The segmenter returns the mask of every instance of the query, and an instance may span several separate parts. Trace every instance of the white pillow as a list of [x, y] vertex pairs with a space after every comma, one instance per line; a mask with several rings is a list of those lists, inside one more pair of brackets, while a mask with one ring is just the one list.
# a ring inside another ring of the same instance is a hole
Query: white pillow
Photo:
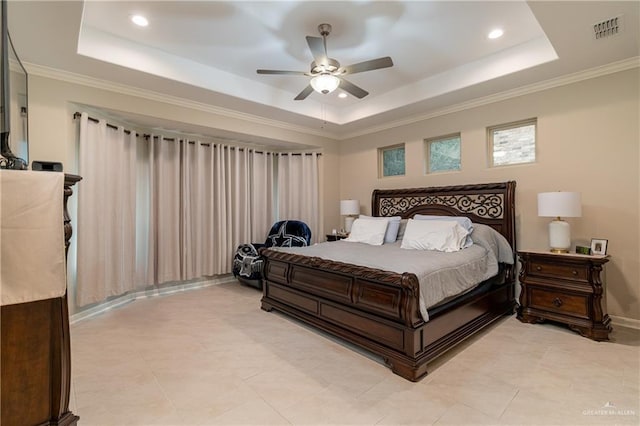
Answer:
[[392, 243], [396, 241], [400, 225], [401, 218], [400, 216], [388, 217], [375, 217], [363, 215], [362, 214], [358, 217], [365, 219], [383, 220], [387, 219], [388, 223], [384, 239], [384, 243]]
[[386, 218], [381, 218], [384, 220], [376, 219], [357, 218], [353, 223], [350, 234], [347, 238], [341, 241], [358, 242], [374, 245], [381, 245], [383, 244], [386, 231], [389, 220]]
[[397, 240], [402, 240], [405, 232], [408, 221], [408, 219], [401, 219], [398, 231]]
[[465, 240], [469, 232], [461, 226], [458, 222], [441, 220], [434, 221], [430, 220], [416, 220], [410, 219], [407, 224], [404, 236], [400, 247], [405, 249], [434, 250], [446, 252], [453, 252], [461, 250], [464, 246]]
[[451, 216], [429, 215], [425, 215], [417, 214], [412, 217], [416, 220], [420, 220], [455, 221], [459, 223], [462, 227], [468, 231], [468, 235], [465, 241], [463, 248], [467, 248], [474, 244], [470, 234], [474, 230], [472, 221], [468, 218], [463, 216]]

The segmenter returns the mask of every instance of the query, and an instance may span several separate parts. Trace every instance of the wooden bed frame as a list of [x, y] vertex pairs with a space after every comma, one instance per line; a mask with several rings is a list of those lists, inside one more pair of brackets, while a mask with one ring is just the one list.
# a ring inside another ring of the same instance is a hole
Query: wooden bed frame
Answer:
[[[275, 309], [364, 348], [382, 357], [393, 372], [414, 382], [427, 374], [427, 363], [503, 315], [512, 315], [515, 305], [515, 265], [501, 265], [499, 276], [492, 279], [487, 291], [473, 295], [461, 296], [461, 301], [431, 314], [428, 323], [423, 320], [419, 311], [419, 285], [417, 277], [411, 273], [400, 274], [349, 264], [265, 249], [262, 253], [265, 258], [262, 309], [269, 311]], [[410, 189], [374, 190], [372, 197], [372, 215], [377, 216], [399, 216], [409, 218], [416, 214], [429, 214], [467, 216], [474, 222], [489, 225], [505, 236], [515, 251], [515, 181], [501, 183]]]

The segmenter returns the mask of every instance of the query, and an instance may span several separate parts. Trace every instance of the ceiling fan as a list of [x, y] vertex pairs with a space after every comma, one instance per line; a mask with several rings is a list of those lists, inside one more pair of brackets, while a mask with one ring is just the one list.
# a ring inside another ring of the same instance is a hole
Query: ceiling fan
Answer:
[[318, 26], [318, 31], [322, 37], [307, 36], [306, 39], [314, 59], [311, 63], [309, 72], [299, 71], [270, 70], [258, 69], [257, 74], [286, 75], [300, 75], [312, 77], [308, 85], [293, 99], [302, 101], [311, 94], [314, 90], [320, 93], [327, 94], [332, 92], [339, 87], [343, 90], [360, 99], [368, 95], [367, 91], [346, 80], [343, 76], [349, 74], [354, 74], [393, 66], [392, 58], [388, 57], [383, 57], [354, 64], [342, 68], [339, 62], [327, 56], [326, 39], [332, 29], [331, 25], [325, 23]]

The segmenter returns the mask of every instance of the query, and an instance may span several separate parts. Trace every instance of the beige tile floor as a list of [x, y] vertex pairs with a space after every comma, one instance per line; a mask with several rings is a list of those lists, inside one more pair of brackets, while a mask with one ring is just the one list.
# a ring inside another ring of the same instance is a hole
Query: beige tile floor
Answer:
[[522, 324], [513, 317], [503, 319], [434, 362], [428, 376], [418, 383], [411, 383], [391, 373], [378, 358], [348, 346], [277, 313], [267, 313], [259, 309], [260, 292], [232, 283], [172, 295], [137, 301], [71, 326], [72, 368], [71, 410], [80, 417], [80, 425], [247, 425], [293, 424], [422, 425], [512, 424], [543, 425], [639, 424], [640, 404], [639, 392], [640, 330], [615, 329], [610, 343], [596, 343], [559, 326]]

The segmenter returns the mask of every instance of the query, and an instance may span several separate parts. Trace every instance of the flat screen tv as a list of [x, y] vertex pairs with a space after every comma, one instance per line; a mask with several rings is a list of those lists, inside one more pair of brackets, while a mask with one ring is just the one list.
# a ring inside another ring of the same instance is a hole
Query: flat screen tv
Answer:
[[0, 123], [1, 138], [0, 143], [0, 168], [20, 170], [27, 170], [28, 162], [28, 84], [27, 73], [14, 49], [9, 32], [7, 13], [7, 0], [1, 0], [0, 15], [0, 114], [1, 118]]

